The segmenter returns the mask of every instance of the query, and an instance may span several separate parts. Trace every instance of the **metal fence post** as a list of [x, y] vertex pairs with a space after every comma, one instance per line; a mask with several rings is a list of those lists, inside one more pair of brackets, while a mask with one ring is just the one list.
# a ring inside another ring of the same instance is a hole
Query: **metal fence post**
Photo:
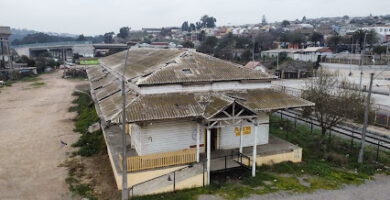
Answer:
[[175, 181], [176, 177], [176, 171], [174, 171], [174, 179], [173, 188], [174, 194], [176, 192], [175, 187], [175, 183], [176, 179]]
[[313, 124], [312, 119], [310, 125], [311, 123], [311, 135], [313, 132]]
[[284, 120], [283, 119], [283, 114], [281, 110], [280, 115], [280, 121]]
[[354, 132], [352, 132], [351, 139], [351, 146], [350, 144], [351, 147], [349, 148], [353, 149], [354, 137]]
[[377, 147], [376, 160], [377, 162], [379, 158], [379, 152], [380, 144], [380, 140], [378, 139]]
[[296, 116], [294, 117], [295, 123], [295, 129], [297, 126], [297, 117]]
[[225, 171], [227, 167], [227, 156], [225, 154]]
[[203, 160], [203, 188], [205, 185], [205, 166], [204, 168], [205, 163]]

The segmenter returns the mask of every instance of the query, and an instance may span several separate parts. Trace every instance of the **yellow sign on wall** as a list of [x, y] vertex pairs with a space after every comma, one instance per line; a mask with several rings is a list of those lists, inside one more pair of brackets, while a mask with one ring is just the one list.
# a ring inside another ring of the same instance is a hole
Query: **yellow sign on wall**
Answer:
[[[251, 126], [247, 126], [243, 127], [243, 134], [246, 135], [251, 134]], [[234, 132], [236, 136], [240, 136], [240, 131], [239, 127], [235, 127], [235, 128]]]
[[239, 127], [235, 127], [235, 130], [234, 131], [236, 136], [240, 136], [240, 131]]
[[249, 126], [245, 126], [247, 127], [243, 127], [243, 134], [246, 135], [251, 134], [251, 127]]

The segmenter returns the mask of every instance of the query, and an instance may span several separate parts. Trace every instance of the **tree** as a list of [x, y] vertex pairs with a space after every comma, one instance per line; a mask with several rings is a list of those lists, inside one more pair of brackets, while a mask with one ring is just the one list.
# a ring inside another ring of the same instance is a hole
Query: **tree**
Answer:
[[194, 43], [188, 40], [183, 43], [182, 44], [183, 47], [186, 48], [194, 48]]
[[286, 27], [290, 25], [290, 22], [286, 20], [283, 20], [282, 24], [281, 22], [282, 27]]
[[349, 16], [348, 15], [344, 15], [343, 18], [344, 20], [348, 20], [349, 18]]
[[385, 46], [375, 46], [373, 49], [373, 53], [381, 55], [379, 54], [386, 54], [387, 50], [387, 47]]
[[198, 38], [197, 39], [202, 42], [203, 41], [206, 39], [206, 34], [204, 30], [203, 30], [198, 34]]
[[26, 36], [19, 40], [16, 40], [12, 41], [12, 44], [15, 45], [29, 44], [38, 43], [57, 42], [68, 41], [73, 41], [76, 39], [72, 37], [66, 37], [49, 35], [44, 33], [39, 32], [41, 33], [35, 33], [26, 35]]
[[260, 49], [259, 50], [259, 51], [272, 49], [273, 47], [273, 42], [274, 42], [276, 38], [275, 39], [274, 35], [269, 32], [261, 32], [257, 34], [255, 38], [255, 41]]
[[262, 25], [267, 25], [267, 23], [266, 16], [264, 14], [262, 17]]
[[85, 41], [86, 40], [83, 34], [79, 35], [79, 37], [75, 40], [80, 41]]
[[17, 63], [27, 63], [27, 66], [30, 67], [34, 67], [35, 65], [35, 61], [33, 59], [29, 59], [26, 55], [22, 55], [19, 59], [16, 60]]
[[197, 22], [195, 23], [196, 29], [199, 29], [197, 30], [201, 29], [203, 27], [202, 22]]
[[208, 54], [213, 54], [214, 52], [215, 47], [217, 44], [218, 43], [218, 39], [214, 36], [210, 36], [206, 38], [201, 44], [198, 48], [197, 51]]
[[313, 32], [310, 39], [312, 39], [310, 40], [315, 43], [319, 42], [322, 42], [324, 39], [324, 37], [321, 33], [317, 32]]
[[302, 33], [298, 32], [289, 32], [287, 33], [281, 34], [280, 41], [283, 42], [288, 42], [294, 45], [299, 45], [304, 42], [306, 41], [306, 39], [304, 35]]
[[123, 39], [126, 39], [130, 34], [130, 28], [128, 27], [122, 27], [121, 29], [120, 27], [119, 34], [118, 32], [117, 36]]
[[113, 38], [114, 32], [107, 32], [109, 33], [105, 33], [104, 36], [104, 43], [113, 43]]
[[188, 21], [187, 21], [183, 22], [183, 23], [181, 27], [182, 31], [188, 31], [189, 29]]
[[333, 50], [331, 51], [337, 52], [338, 46], [340, 42], [341, 38], [340, 36], [336, 35], [334, 36], [332, 36], [328, 37], [327, 42], [327, 46], [331, 48]]
[[235, 47], [235, 45], [236, 43], [232, 33], [229, 33], [226, 35], [221, 39], [214, 52], [215, 56], [216, 57], [221, 58], [227, 60], [232, 60], [233, 56], [233, 50]]
[[320, 123], [322, 136], [325, 136], [326, 132], [333, 127], [337, 125], [342, 121], [349, 119], [356, 119], [356, 117], [364, 111], [364, 97], [359, 95], [356, 90], [346, 89], [341, 89], [338, 78], [336, 74], [332, 74], [322, 70], [317, 73], [317, 78], [313, 79], [311, 83], [307, 83], [306, 88], [302, 93], [303, 98], [312, 102], [315, 103], [315, 107], [309, 107], [305, 108], [305, 114], [307, 115], [313, 113], [318, 122]]
[[216, 27], [215, 21], [216, 23], [216, 18], [212, 17], [213, 16], [204, 15], [201, 19], [202, 26], [208, 28], [212, 28]]
[[300, 22], [305, 23], [306, 23], [307, 19], [306, 20], [306, 16], [303, 16], [302, 21]]
[[194, 23], [191, 23], [189, 27], [189, 31], [191, 32], [196, 30], [196, 27]]
[[364, 39], [366, 36], [366, 44], [369, 44], [371, 48], [375, 42], [376, 43], [378, 41], [377, 32], [376, 34], [375, 30], [365, 30], [359, 29], [353, 33], [352, 38], [355, 42], [356, 40], [360, 46], [361, 51], [362, 50], [364, 45]]

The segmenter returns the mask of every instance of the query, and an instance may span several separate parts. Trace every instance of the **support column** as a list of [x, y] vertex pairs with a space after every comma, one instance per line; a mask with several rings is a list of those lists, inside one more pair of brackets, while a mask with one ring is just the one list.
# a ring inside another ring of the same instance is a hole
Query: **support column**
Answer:
[[240, 131], [239, 129], [240, 133], [240, 144], [239, 151], [242, 155], [243, 149], [243, 137], [242, 126], [242, 122], [241, 120], [240, 127]]
[[198, 164], [200, 160], [199, 160], [200, 146], [199, 148], [200, 138], [200, 126], [201, 125], [197, 124], [197, 130], [196, 137], [197, 145], [196, 143], [197, 153], [197, 162]]
[[258, 124], [256, 121], [255, 127], [254, 140], [253, 151], [253, 155], [252, 170], [252, 177], [255, 177], [256, 173], [256, 168], [257, 152], [257, 138], [258, 128]]
[[210, 171], [211, 155], [211, 133], [209, 128], [207, 128], [207, 183], [209, 186], [210, 182]]

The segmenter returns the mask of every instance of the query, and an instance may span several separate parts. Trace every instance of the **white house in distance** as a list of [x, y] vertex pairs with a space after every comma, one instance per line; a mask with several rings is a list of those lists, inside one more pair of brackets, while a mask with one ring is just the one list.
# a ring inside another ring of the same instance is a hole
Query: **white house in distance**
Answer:
[[[127, 175], [130, 194], [139, 195], [164, 192], [193, 187], [199, 187], [210, 183], [210, 171], [243, 166], [255, 172], [256, 165], [277, 163], [284, 161], [301, 162], [302, 149], [278, 138], [269, 135], [269, 115], [274, 110], [307, 106], [314, 106], [311, 102], [299, 98], [276, 92], [270, 88], [271, 80], [276, 79], [273, 76], [187, 49], [164, 49], [134, 48], [129, 51], [126, 69], [126, 122], [129, 135], [127, 139]], [[87, 68], [92, 94], [101, 121], [111, 163], [118, 188], [121, 189], [122, 176], [121, 137], [121, 75], [124, 65], [125, 51], [100, 59], [101, 65]]]

